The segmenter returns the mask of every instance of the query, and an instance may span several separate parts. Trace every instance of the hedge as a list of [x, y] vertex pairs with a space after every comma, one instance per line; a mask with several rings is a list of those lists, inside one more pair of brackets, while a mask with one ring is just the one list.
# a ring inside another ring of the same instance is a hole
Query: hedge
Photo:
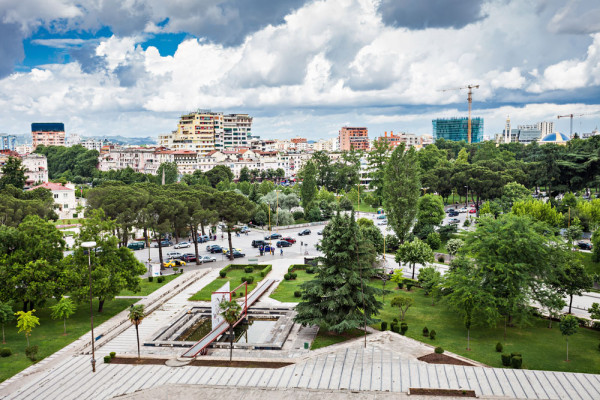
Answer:
[[271, 265], [264, 264], [260, 265], [252, 264], [230, 264], [220, 270], [226, 272], [230, 270], [233, 270], [244, 269], [247, 267], [253, 267], [251, 268], [256, 269], [259, 267], [264, 267], [261, 271], [261, 272], [265, 270], [267, 266], [268, 267], [271, 267]]
[[272, 269], [272, 265], [268, 264], [265, 268], [260, 271], [260, 275], [261, 277], [265, 277]]
[[313, 266], [306, 264], [292, 264], [288, 269], [288, 273], [292, 273], [295, 270], [305, 270], [308, 268], [314, 267]]

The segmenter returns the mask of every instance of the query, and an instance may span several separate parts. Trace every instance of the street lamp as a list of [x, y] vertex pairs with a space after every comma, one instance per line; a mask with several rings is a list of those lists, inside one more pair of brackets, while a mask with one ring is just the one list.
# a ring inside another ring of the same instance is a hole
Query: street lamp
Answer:
[[91, 249], [96, 247], [96, 241], [90, 241], [88, 242], [82, 242], [81, 247], [88, 249], [87, 251], [88, 255], [88, 259], [89, 275], [88, 274], [89, 282], [90, 309], [91, 333], [92, 357], [91, 363], [92, 365], [92, 371], [95, 372], [95, 352], [94, 343], [93, 320], [93, 315], [92, 296], [92, 292], [91, 269]]
[[468, 208], [468, 185], [467, 185], [463, 187], [467, 188], [466, 189], [466, 198], [465, 207]]

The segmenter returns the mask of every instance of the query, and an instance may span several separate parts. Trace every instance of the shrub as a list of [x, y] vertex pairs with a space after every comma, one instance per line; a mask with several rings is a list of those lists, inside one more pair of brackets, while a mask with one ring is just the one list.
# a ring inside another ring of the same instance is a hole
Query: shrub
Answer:
[[291, 278], [291, 277], [290, 273], [286, 273], [284, 276], [285, 281], [286, 280], [290, 280]]
[[392, 332], [396, 333], [400, 333], [400, 330], [398, 325], [393, 323], [391, 326], [391, 328]]
[[25, 351], [26, 355], [31, 361], [35, 361], [37, 359], [37, 355], [38, 351], [39, 350], [37, 345], [31, 345], [33, 346], [26, 347]]
[[512, 368], [517, 369], [521, 369], [522, 365], [522, 357], [518, 356], [515, 356], [511, 358], [511, 364]]
[[445, 263], [445, 257], [441, 255], [438, 258], [438, 262], [441, 263]]
[[429, 332], [429, 336], [431, 340], [435, 340], [436, 335], [436, 331], [434, 330], [432, 330]]
[[406, 286], [407, 291], [411, 291], [412, 288], [414, 284], [412, 283], [407, 283]]
[[399, 289], [403, 289], [404, 285], [404, 282], [398, 282], [397, 284]]
[[297, 275], [298, 277], [297, 273], [293, 272], [290, 274], [291, 279], [293, 280], [297, 279]]
[[254, 270], [255, 269], [251, 266], [247, 266], [244, 268], [244, 272], [247, 273], [252, 273]]
[[314, 272], [314, 268], [312, 267], [307, 267], [306, 269], [306, 273], [309, 274], [313, 274]]
[[157, 279], [158, 284], [159, 283], [163, 283], [165, 278], [163, 276], [159, 276]]
[[104, 356], [104, 363], [110, 363], [111, 361], [111, 357], [109, 356]]
[[302, 296], [302, 292], [300, 291], [294, 291], [294, 297], [299, 298]]
[[110, 352], [109, 354], [111, 358], [114, 358], [116, 356], [116, 352]]
[[400, 332], [402, 335], [406, 335], [405, 334], [408, 329], [408, 327], [407, 323], [404, 323], [404, 321], [400, 326]]
[[252, 284], [254, 280], [254, 277], [252, 276], [244, 276], [240, 278], [242, 283], [246, 282], [248, 284]]
[[148, 282], [153, 282], [153, 276], [149, 276], [148, 278]]
[[465, 220], [463, 224], [464, 227], [469, 227], [471, 224], [469, 219], [468, 218], [466, 219]]
[[11, 349], [9, 348], [3, 348], [1, 349], [0, 350], [0, 357], [9, 357], [12, 353]]
[[429, 331], [427, 327], [424, 327], [422, 331], [423, 335], [423, 336], [428, 337], [429, 335]]
[[398, 324], [399, 320], [396, 318], [394, 318], [393, 321], [394, 323]]
[[386, 331], [387, 329], [387, 325], [388, 325], [386, 321], [382, 321], [381, 324], [381, 331]]
[[509, 355], [512, 357], [522, 357], [522, 354], [517, 352], [513, 352]]
[[266, 267], [261, 270], [260, 275], [261, 277], [265, 277], [272, 269], [272, 265], [267, 265]]
[[502, 365], [505, 366], [510, 366], [511, 364], [511, 358], [510, 354], [507, 354], [505, 353], [501, 355]]
[[503, 346], [499, 341], [496, 345], [495, 350], [496, 348], [496, 352], [500, 352], [501, 353], [503, 349]]
[[434, 350], [436, 354], [442, 354], [444, 353], [444, 349], [443, 348], [438, 346], [439, 347], [434, 348], [436, 349]]
[[221, 278], [225, 278], [227, 274], [227, 272], [223, 270], [222, 269], [219, 273], [219, 275]]
[[237, 294], [238, 293], [234, 291], [233, 293], [232, 291], [232, 296], [236, 296]]
[[427, 235], [426, 242], [431, 248], [434, 251], [440, 247], [442, 243], [439, 233], [435, 232], [432, 232]]

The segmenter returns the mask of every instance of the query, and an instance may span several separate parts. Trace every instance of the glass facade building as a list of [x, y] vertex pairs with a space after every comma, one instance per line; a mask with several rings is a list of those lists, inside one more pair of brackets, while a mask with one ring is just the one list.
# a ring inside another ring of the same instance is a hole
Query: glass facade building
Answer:
[[[452, 118], [436, 119], [432, 121], [433, 127], [433, 133], [434, 139], [442, 138], [453, 141], [463, 141], [468, 142], [468, 118], [464, 117], [465, 118]], [[471, 119], [472, 128], [471, 129], [471, 143], [478, 143], [483, 141], [484, 127], [484, 123], [483, 118], [479, 117]]]
[[16, 136], [14, 135], [0, 135], [0, 150], [8, 150], [15, 151], [16, 145]]

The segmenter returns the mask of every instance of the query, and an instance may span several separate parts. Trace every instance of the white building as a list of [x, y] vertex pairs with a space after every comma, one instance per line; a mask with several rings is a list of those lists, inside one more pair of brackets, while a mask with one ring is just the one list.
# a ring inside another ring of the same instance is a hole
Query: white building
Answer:
[[100, 152], [103, 146], [104, 145], [108, 143], [104, 141], [99, 139], [97, 139], [90, 138], [83, 141], [82, 141], [78, 144], [80, 144], [85, 148], [89, 150], [95, 150], [99, 152]]
[[81, 136], [80, 138], [79, 134], [73, 133], [69, 133], [69, 134], [65, 141], [65, 145], [66, 147], [70, 147], [75, 145], [80, 144], [81, 140]]
[[47, 160], [46, 156], [40, 154], [32, 153], [22, 157], [22, 163], [25, 170], [26, 179], [26, 183], [28, 186], [36, 184], [48, 182], [48, 171]]
[[18, 154], [22, 156], [25, 155], [30, 154], [34, 149], [32, 144], [30, 142], [29, 144], [17, 145], [15, 149]]
[[135, 171], [147, 174], [155, 174], [160, 164], [159, 156], [156, 154], [157, 150], [156, 148], [150, 148], [141, 147], [137, 148], [116, 148], [108, 150], [108, 152], [99, 156], [98, 170], [103, 171], [125, 169], [129, 167]]
[[54, 206], [55, 211], [59, 217], [59, 219], [68, 219], [75, 218], [77, 215], [76, 208], [77, 210], [77, 201], [75, 195], [75, 186], [69, 183], [64, 186], [59, 183], [47, 182], [46, 183], [33, 187], [28, 190], [33, 190], [39, 188], [44, 188], [50, 190], [52, 193], [55, 205]]

